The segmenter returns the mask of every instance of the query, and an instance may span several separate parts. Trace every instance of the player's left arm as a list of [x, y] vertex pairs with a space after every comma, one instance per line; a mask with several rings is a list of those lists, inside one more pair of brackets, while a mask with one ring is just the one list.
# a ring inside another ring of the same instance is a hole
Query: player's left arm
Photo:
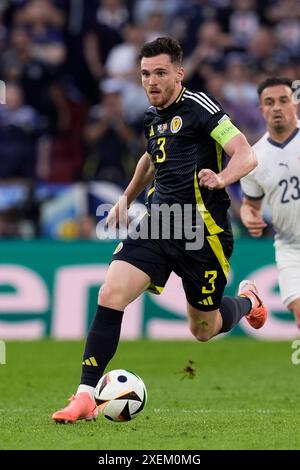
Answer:
[[226, 119], [214, 129], [210, 134], [222, 147], [230, 159], [226, 168], [219, 173], [215, 173], [212, 169], [202, 169], [198, 174], [200, 185], [212, 190], [215, 189], [221, 189], [237, 181], [254, 169], [257, 165], [257, 160], [255, 155], [245, 136], [233, 125], [229, 119]]

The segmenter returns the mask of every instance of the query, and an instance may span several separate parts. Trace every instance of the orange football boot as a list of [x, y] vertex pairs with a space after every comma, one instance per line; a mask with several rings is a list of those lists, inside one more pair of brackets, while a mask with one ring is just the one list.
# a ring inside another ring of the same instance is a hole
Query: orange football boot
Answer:
[[244, 280], [239, 285], [238, 296], [243, 297], [247, 297], [251, 301], [252, 307], [249, 313], [245, 317], [249, 323], [253, 328], [258, 329], [262, 327], [266, 321], [267, 317], [267, 310], [265, 306], [262, 302], [258, 295], [258, 290], [254, 281]]
[[56, 412], [52, 415], [52, 419], [58, 423], [74, 423], [78, 420], [84, 419], [88, 421], [96, 419], [98, 414], [98, 409], [96, 404], [94, 400], [90, 397], [89, 393], [85, 392], [80, 393], [69, 398], [69, 404], [64, 408]]

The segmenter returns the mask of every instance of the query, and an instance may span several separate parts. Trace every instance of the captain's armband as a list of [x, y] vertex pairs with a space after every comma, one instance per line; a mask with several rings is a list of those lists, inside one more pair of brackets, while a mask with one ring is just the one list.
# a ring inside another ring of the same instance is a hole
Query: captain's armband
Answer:
[[224, 116], [219, 123], [213, 130], [210, 134], [213, 139], [217, 142], [224, 148], [224, 147], [232, 138], [241, 133], [238, 128], [234, 126], [234, 125], [229, 118]]

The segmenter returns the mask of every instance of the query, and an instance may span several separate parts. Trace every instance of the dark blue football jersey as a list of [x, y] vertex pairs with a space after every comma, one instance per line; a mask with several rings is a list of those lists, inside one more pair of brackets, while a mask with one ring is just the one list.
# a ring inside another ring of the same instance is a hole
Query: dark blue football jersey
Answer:
[[170, 205], [175, 203], [186, 204], [203, 205], [202, 209], [207, 212], [222, 230], [228, 225], [227, 211], [230, 204], [230, 200], [225, 189], [211, 191], [199, 186], [197, 174], [201, 169], [208, 168], [217, 173], [223, 169], [225, 159], [223, 149], [210, 135], [222, 120], [228, 118], [221, 106], [213, 97], [203, 92], [193, 92], [183, 87], [178, 97], [169, 107], [160, 110], [153, 106], [149, 107], [145, 114], [144, 129], [148, 144], [147, 148], [155, 167], [155, 177], [149, 200], [149, 208], [153, 204], [160, 204], [165, 203]]

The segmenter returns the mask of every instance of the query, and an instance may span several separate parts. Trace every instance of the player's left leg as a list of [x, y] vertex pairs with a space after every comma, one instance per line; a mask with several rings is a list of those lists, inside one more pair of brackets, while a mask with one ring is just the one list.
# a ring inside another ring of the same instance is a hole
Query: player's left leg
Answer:
[[251, 300], [248, 296], [238, 296], [236, 297], [223, 297], [219, 309], [208, 311], [203, 311], [196, 308], [188, 302], [187, 306], [187, 310], [190, 330], [197, 340], [204, 342], [221, 333], [228, 332], [233, 329], [244, 316], [249, 316], [253, 310], [253, 306]]
[[300, 329], [300, 298], [295, 299], [295, 300], [288, 304], [288, 308], [293, 314], [294, 315], [297, 327]]
[[260, 328], [266, 320], [266, 310], [259, 297], [256, 285], [251, 281], [245, 281], [241, 282], [237, 297], [227, 297], [223, 295], [227, 282], [229, 267], [228, 259], [232, 251], [231, 234], [229, 233], [218, 237], [207, 237], [209, 242], [205, 241], [201, 250], [192, 252], [185, 251], [182, 256], [182, 246], [178, 246], [177, 262], [175, 266], [177, 273], [182, 279], [183, 286], [188, 304], [187, 310], [191, 332], [199, 341], [206, 341], [220, 333], [228, 332], [233, 329], [244, 316], [253, 328]]
[[207, 341], [218, 334], [222, 327], [222, 318], [219, 309], [207, 312], [202, 311], [194, 307], [187, 302], [187, 310], [189, 326], [191, 332], [197, 340], [203, 342]]

